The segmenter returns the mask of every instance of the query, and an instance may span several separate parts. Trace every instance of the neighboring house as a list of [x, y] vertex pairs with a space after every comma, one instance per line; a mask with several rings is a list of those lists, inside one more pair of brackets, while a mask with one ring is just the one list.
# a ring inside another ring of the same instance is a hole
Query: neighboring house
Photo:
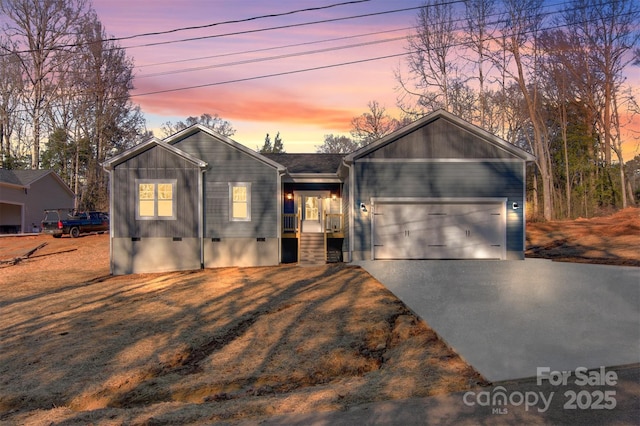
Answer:
[[194, 125], [164, 140], [152, 139], [106, 161], [104, 166], [111, 176], [111, 270], [113, 274], [196, 269], [206, 267], [276, 265], [280, 263], [318, 263], [372, 259], [523, 259], [525, 247], [525, 164], [534, 160], [532, 155], [444, 111], [437, 111], [351, 154], [260, 154], [201, 125]]
[[12, 170], [0, 169], [0, 234], [6, 234], [38, 232], [44, 213], [44, 209], [59, 208], [70, 209], [74, 207], [75, 196], [73, 192], [56, 173], [50, 170]]

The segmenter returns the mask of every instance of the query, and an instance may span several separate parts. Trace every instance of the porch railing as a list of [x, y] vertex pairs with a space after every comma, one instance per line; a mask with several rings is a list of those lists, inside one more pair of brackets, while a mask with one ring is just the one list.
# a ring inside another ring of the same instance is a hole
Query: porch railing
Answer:
[[283, 213], [283, 219], [282, 234], [297, 234], [299, 230], [299, 226], [298, 215], [294, 213]]
[[[343, 214], [324, 214], [324, 233], [342, 233], [344, 229], [344, 218]], [[300, 227], [299, 214], [293, 213], [284, 213], [282, 217], [283, 222], [282, 231], [283, 234], [298, 234], [300, 231]]]
[[343, 225], [343, 214], [325, 214], [325, 221], [324, 219], [325, 224], [324, 229], [326, 233], [342, 233], [344, 228]]

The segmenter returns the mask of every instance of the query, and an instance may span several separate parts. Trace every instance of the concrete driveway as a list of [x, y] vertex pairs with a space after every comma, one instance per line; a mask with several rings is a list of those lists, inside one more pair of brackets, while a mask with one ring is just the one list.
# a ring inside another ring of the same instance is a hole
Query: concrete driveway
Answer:
[[383, 284], [424, 320], [468, 362], [492, 382], [536, 376], [538, 367], [548, 367], [554, 371], [564, 370], [573, 371], [578, 367], [595, 368], [602, 366], [609, 367], [640, 362], [640, 268], [566, 263], [537, 259], [528, 259], [523, 261], [368, 261], [356, 262]]

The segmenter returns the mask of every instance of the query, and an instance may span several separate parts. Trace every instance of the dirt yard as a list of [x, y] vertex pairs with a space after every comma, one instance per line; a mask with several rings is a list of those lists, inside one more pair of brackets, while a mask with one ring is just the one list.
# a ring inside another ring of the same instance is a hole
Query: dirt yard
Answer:
[[[108, 274], [108, 235], [89, 235], [77, 239], [34, 236], [0, 237], [0, 424], [194, 424], [254, 420], [274, 414], [344, 409], [367, 402], [449, 393], [484, 384], [483, 378], [446, 346], [429, 326], [419, 319], [377, 281], [360, 268], [348, 265], [312, 267], [285, 266], [257, 268], [227, 268], [164, 274], [147, 274], [113, 277]], [[640, 209], [627, 209], [610, 218], [548, 223], [531, 223], [528, 227], [528, 255], [561, 260], [640, 265]], [[39, 246], [29, 257], [19, 258]]]
[[627, 208], [610, 216], [587, 219], [579, 219], [572, 221], [558, 221], [527, 224], [527, 257], [540, 257], [560, 261], [617, 265], [640, 266], [640, 208]]
[[279, 413], [345, 409], [366, 402], [439, 394], [462, 390], [483, 382], [482, 378], [444, 344], [430, 328], [361, 268], [351, 266], [232, 268], [176, 273], [109, 277], [107, 235], [89, 235], [77, 239], [34, 236], [0, 238], [0, 259], [14, 259], [44, 243], [48, 243], [22, 262], [0, 264], [0, 423], [17, 424], [191, 424], [254, 419]]

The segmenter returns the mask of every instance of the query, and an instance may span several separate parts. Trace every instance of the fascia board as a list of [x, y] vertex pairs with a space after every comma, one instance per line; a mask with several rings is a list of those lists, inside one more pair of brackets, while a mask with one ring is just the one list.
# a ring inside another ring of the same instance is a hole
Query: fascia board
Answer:
[[201, 131], [216, 139], [217, 139], [238, 150], [257, 159], [258, 160], [280, 171], [284, 171], [285, 167], [278, 163], [247, 147], [226, 136], [222, 135], [203, 125], [199, 124], [195, 124], [163, 140], [166, 143], [172, 145], [176, 142], [190, 135]]
[[366, 146], [361, 148], [346, 156], [344, 160], [347, 165], [373, 151], [382, 147], [418, 129], [439, 118], [444, 118], [463, 129], [472, 133], [492, 144], [527, 162], [535, 161], [535, 156], [515, 146], [483, 129], [456, 116], [444, 110], [440, 109], [431, 113], [424, 117]]

